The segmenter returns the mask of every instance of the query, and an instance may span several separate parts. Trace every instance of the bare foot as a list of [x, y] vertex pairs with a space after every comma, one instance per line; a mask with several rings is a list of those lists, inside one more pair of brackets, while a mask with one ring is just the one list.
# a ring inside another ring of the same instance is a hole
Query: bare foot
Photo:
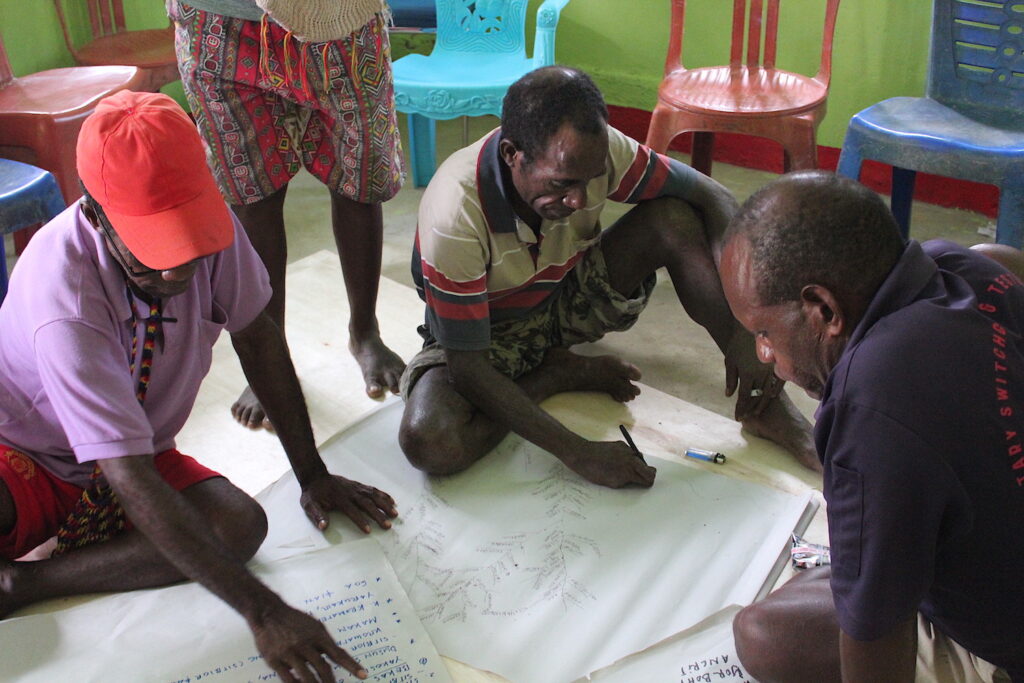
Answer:
[[774, 442], [791, 452], [799, 463], [816, 472], [822, 472], [822, 466], [813, 441], [811, 425], [783, 391], [760, 415], [746, 418], [742, 423], [743, 427], [755, 435]]
[[360, 343], [355, 342], [355, 336], [350, 333], [349, 349], [361, 368], [366, 386], [366, 394], [372, 398], [382, 398], [389, 389], [394, 394], [399, 394], [399, 380], [405, 368], [405, 363], [398, 355], [388, 348], [376, 334]]
[[254, 430], [262, 428], [272, 433], [274, 429], [269, 419], [266, 415], [260, 403], [248, 385], [231, 408], [231, 412], [234, 418], [242, 425]]
[[606, 393], [618, 402], [627, 402], [639, 395], [640, 389], [633, 383], [641, 378], [640, 370], [634, 365], [611, 355], [595, 356], [582, 356], [574, 353], [566, 348], [557, 347], [548, 350], [541, 366], [545, 371], [550, 372], [552, 377], [560, 385], [555, 393], [570, 391], [596, 391]]

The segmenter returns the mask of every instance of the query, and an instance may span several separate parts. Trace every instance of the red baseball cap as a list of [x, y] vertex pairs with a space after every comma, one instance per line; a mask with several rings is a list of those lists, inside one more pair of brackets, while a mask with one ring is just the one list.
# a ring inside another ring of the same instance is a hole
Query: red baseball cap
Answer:
[[77, 167], [80, 179], [91, 196], [100, 204], [114, 229], [131, 253], [145, 266], [158, 270], [172, 268], [220, 251], [231, 245], [234, 235], [233, 221], [206, 162], [204, 148], [194, 124], [174, 100], [163, 94], [123, 90], [102, 100], [82, 125], [77, 144]]

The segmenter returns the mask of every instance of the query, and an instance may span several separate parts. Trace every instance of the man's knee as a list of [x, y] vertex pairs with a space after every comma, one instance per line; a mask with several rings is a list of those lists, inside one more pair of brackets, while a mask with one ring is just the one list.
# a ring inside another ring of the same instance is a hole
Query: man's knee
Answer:
[[479, 458], [479, 454], [471, 453], [466, 433], [467, 425], [473, 408], [451, 388], [447, 379], [447, 369], [443, 366], [436, 366], [425, 372], [409, 393], [399, 432], [399, 443], [410, 464], [424, 472], [434, 475], [450, 475], [464, 470]]
[[830, 575], [828, 567], [808, 570], [796, 576], [766, 598], [742, 609], [734, 618], [733, 631], [737, 653], [744, 667], [753, 678], [764, 681], [785, 680], [801, 680], [798, 672], [815, 671], [815, 678], [803, 676], [803, 680], [830, 680], [837, 678], [839, 629], [833, 604], [829, 580]]
[[772, 650], [772, 635], [763, 602], [750, 605], [738, 612], [733, 621], [733, 632], [737, 653], [742, 664], [752, 676], [764, 678], [764, 674], [771, 667], [770, 654]]
[[678, 249], [684, 247], [695, 247], [706, 248], [708, 243], [706, 236], [703, 218], [687, 201], [673, 197], [661, 197], [643, 202], [637, 207], [640, 211], [637, 217], [651, 234], [658, 238], [658, 247], [665, 249]]
[[432, 475], [448, 475], [463, 471], [474, 461], [465, 451], [465, 446], [459, 436], [461, 432], [452, 425], [447, 425], [444, 420], [438, 419], [437, 413], [428, 414], [424, 411], [412, 410], [408, 404], [399, 432], [399, 443], [408, 461], [419, 470]]
[[183, 495], [195, 504], [205, 518], [211, 520], [211, 529], [221, 542], [243, 561], [250, 559], [256, 552], [267, 535], [268, 524], [265, 512], [258, 502], [224, 478], [218, 477], [200, 482], [184, 490]]

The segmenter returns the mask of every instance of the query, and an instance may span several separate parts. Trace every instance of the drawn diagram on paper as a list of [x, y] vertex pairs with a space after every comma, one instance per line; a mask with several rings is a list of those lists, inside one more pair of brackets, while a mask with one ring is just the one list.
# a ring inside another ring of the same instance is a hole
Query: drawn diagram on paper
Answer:
[[[798, 496], [728, 477], [706, 469], [651, 458], [659, 473], [652, 489], [607, 490], [582, 480], [550, 455], [512, 435], [467, 471], [451, 477], [430, 478], [409, 465], [396, 442], [402, 405], [393, 405], [376, 412], [323, 446], [320, 451], [331, 470], [387, 490], [396, 500], [401, 514], [390, 531], [374, 533], [440, 653], [513, 680], [572, 680], [685, 629], [730, 604], [747, 604], [755, 598], [808, 507], [810, 495]], [[343, 531], [325, 538], [309, 526], [298, 507], [298, 488], [293, 479], [283, 479], [258, 497], [268, 512], [272, 529], [260, 554], [286, 553], [309, 543], [345, 542], [354, 535]], [[332, 526], [343, 530], [344, 520], [335, 519]]]
[[[382, 535], [379, 539], [393, 563], [401, 566], [405, 583], [419, 598], [419, 617], [426, 625], [435, 621], [465, 623], [472, 613], [510, 618], [527, 618], [541, 603], [560, 603], [564, 611], [580, 608], [596, 599], [584, 582], [573, 574], [574, 559], [589, 555], [596, 559], [602, 555], [599, 540], [573, 531], [573, 524], [585, 523], [584, 511], [595, 493], [591, 486], [557, 462], [547, 464], [548, 474], [537, 482], [528, 495], [543, 502], [543, 526], [534, 530], [503, 534], [472, 548], [473, 562], [455, 567], [446, 561], [449, 537], [440, 518], [452, 508], [444, 499], [445, 481], [437, 482], [434, 491], [422, 493], [412, 506], [412, 513], [404, 515], [403, 524], [417, 524], [416, 530], [404, 529], [402, 534]], [[528, 594], [515, 604], [508, 604], [501, 599], [505, 584], [516, 581], [529, 585]]]

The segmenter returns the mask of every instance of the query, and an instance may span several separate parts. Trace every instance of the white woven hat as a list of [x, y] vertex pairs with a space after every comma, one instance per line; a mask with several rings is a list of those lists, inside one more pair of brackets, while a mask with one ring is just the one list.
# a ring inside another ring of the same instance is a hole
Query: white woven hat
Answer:
[[384, 0], [256, 0], [256, 4], [276, 22], [289, 31], [298, 39], [308, 42], [324, 42], [344, 38], [370, 21], [375, 14], [388, 12]]

